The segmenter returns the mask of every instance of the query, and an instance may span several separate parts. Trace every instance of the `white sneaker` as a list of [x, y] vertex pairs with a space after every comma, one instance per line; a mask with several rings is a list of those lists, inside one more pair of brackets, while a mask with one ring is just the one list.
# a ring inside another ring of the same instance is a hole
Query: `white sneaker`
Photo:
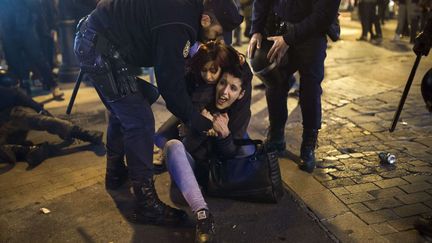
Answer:
[[54, 98], [55, 99], [56, 99], [60, 98], [64, 96], [64, 92], [60, 90], [60, 88], [58, 87], [56, 87], [52, 89], [52, 94]]

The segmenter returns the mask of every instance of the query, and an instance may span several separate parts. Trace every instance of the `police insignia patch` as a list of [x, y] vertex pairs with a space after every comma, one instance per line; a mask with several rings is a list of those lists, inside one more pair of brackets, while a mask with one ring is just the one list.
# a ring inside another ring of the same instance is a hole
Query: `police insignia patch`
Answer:
[[191, 45], [190, 41], [188, 40], [185, 45], [184, 49], [183, 50], [183, 54], [184, 58], [187, 58], [189, 54], [190, 49], [190, 45]]

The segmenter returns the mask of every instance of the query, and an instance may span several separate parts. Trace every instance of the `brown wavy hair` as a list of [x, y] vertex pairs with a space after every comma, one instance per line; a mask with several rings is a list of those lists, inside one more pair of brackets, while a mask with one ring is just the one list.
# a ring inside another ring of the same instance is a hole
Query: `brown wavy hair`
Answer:
[[202, 44], [195, 55], [187, 61], [186, 68], [187, 72], [190, 72], [200, 79], [200, 73], [204, 66], [209, 62], [214, 62], [214, 65], [221, 68], [222, 73], [224, 72], [228, 72], [239, 78], [241, 78], [242, 65], [241, 60], [242, 55], [238, 52], [231, 46], [227, 45], [220, 41], [209, 41], [208, 43]]

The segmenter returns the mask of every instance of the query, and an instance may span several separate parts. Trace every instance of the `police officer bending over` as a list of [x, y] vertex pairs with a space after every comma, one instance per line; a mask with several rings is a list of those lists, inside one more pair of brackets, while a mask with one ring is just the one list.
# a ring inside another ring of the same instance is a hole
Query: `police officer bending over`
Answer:
[[[285, 77], [290, 77], [294, 72], [299, 71], [300, 77], [300, 103], [303, 119], [303, 139], [300, 152], [302, 161], [300, 168], [311, 173], [315, 167], [315, 158], [314, 151], [316, 146], [318, 131], [321, 127], [321, 83], [324, 77], [324, 63], [327, 45], [326, 33], [330, 26], [336, 18], [340, 0], [254, 0], [251, 33], [251, 38], [248, 49], [248, 56], [252, 57], [256, 48], [260, 48], [265, 37], [274, 42], [267, 55], [270, 62], [278, 64], [278, 71], [286, 73]], [[268, 80], [267, 84], [273, 81], [273, 85], [268, 85], [266, 91], [270, 125], [266, 143], [269, 148], [277, 150], [281, 152], [285, 150], [285, 140], [284, 131], [288, 115], [287, 108], [287, 97], [290, 86], [287, 78], [281, 82], [277, 80]], [[278, 27], [276, 32], [266, 24], [272, 18]], [[280, 63], [283, 58], [288, 61]]]
[[[152, 162], [153, 156], [154, 119], [148, 99], [137, 89], [137, 80], [128, 73], [128, 65], [143, 67], [154, 66], [159, 90], [166, 102], [168, 109], [198, 134], [212, 128], [212, 122], [195, 110], [185, 88], [184, 73], [184, 65], [190, 46], [198, 40], [221, 39], [223, 31], [231, 31], [241, 23], [242, 19], [232, 1], [220, 0], [102, 0], [88, 18], [79, 24], [74, 48], [82, 70], [88, 73], [103, 102], [112, 114], [107, 130], [107, 151], [122, 151], [117, 148], [124, 146], [130, 177], [137, 202], [137, 208], [134, 216], [135, 222], [162, 225], [179, 223], [186, 218], [185, 212], [169, 207], [159, 200], [154, 187]], [[113, 161], [108, 158], [107, 165], [106, 185], [121, 184], [126, 176], [120, 160]], [[112, 135], [113, 130], [119, 131], [117, 125], [120, 125], [123, 139], [120, 145]]]

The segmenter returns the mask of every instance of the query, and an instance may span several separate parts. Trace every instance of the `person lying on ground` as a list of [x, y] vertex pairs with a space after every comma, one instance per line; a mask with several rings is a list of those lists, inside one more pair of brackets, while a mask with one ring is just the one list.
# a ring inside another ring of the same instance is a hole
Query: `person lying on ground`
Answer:
[[30, 130], [45, 131], [49, 133], [57, 135], [64, 140], [77, 139], [97, 145], [102, 144], [103, 132], [87, 130], [75, 125], [69, 121], [54, 117], [40, 104], [18, 89], [14, 88], [0, 87], [0, 160], [5, 162], [14, 163], [17, 159], [24, 158], [30, 165], [34, 166], [40, 163], [46, 158], [51, 156], [47, 145], [35, 146], [26, 141], [27, 134]]

